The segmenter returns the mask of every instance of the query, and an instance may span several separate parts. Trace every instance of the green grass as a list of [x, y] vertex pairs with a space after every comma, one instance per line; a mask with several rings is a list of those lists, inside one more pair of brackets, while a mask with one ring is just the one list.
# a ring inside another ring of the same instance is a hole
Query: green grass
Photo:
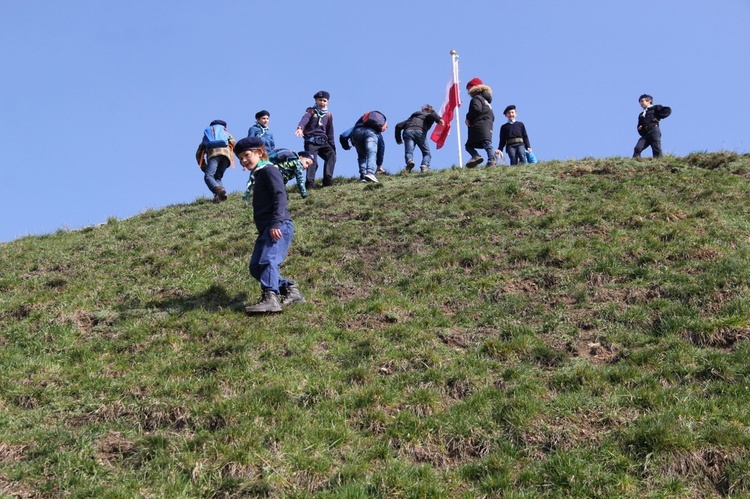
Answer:
[[0, 246], [0, 489], [7, 496], [146, 497], [713, 497], [750, 495], [750, 196], [750, 156], [723, 152], [638, 161], [616, 158], [545, 162], [531, 166], [391, 175], [376, 186], [339, 178], [335, 188], [314, 190], [303, 202], [289, 186], [296, 235], [283, 272], [297, 281], [308, 302], [274, 316], [246, 317], [242, 307], [260, 294], [246, 267], [255, 236], [252, 214], [236, 192], [221, 206], [202, 199], [90, 228], [16, 240]]

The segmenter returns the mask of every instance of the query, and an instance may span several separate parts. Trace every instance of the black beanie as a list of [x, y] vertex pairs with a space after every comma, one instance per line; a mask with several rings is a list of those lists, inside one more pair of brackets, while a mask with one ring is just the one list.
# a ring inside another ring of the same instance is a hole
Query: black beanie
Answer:
[[258, 120], [262, 117], [265, 116], [269, 116], [270, 118], [270, 112], [266, 110], [261, 110], [255, 114], [255, 119]]

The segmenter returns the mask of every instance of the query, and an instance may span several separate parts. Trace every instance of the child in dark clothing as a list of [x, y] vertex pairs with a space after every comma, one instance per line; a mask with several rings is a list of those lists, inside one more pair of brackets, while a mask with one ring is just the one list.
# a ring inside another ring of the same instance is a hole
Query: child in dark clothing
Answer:
[[511, 166], [527, 162], [526, 151], [532, 152], [525, 126], [522, 122], [516, 120], [517, 113], [515, 105], [509, 105], [504, 109], [504, 114], [509, 121], [501, 126], [500, 132], [499, 145], [496, 154], [502, 158], [504, 153], [502, 151], [505, 146]]
[[270, 163], [262, 140], [257, 137], [246, 137], [237, 142], [234, 150], [244, 168], [248, 169], [254, 177], [253, 216], [258, 233], [249, 265], [250, 274], [260, 282], [262, 294], [259, 302], [245, 307], [245, 312], [249, 314], [281, 312], [283, 307], [297, 303], [305, 303], [305, 299], [294, 282], [282, 277], [279, 272], [279, 267], [285, 259], [294, 234], [294, 227], [287, 205], [287, 195], [281, 172]]
[[323, 158], [324, 164], [323, 186], [332, 186], [336, 157], [335, 138], [332, 115], [328, 109], [330, 94], [326, 91], [320, 91], [314, 94], [315, 106], [307, 108], [295, 131], [295, 135], [304, 138], [304, 149], [312, 154], [314, 158], [313, 163], [307, 171], [306, 188], [314, 188], [315, 175], [318, 168], [317, 157]]
[[491, 106], [492, 98], [492, 90], [478, 78], [474, 78], [468, 82], [466, 87], [468, 92], [472, 97], [466, 117], [466, 124], [468, 128], [468, 136], [465, 146], [466, 151], [473, 157], [466, 163], [466, 168], [472, 168], [481, 164], [483, 159], [475, 149], [480, 148], [485, 150], [487, 154], [487, 166], [493, 166], [497, 165], [496, 159], [492, 145], [493, 126], [495, 117]]
[[422, 154], [421, 171], [424, 172], [429, 170], [431, 161], [431, 154], [429, 146], [427, 143], [427, 133], [434, 123], [444, 125], [443, 119], [435, 112], [431, 105], [427, 104], [418, 111], [414, 112], [408, 119], [397, 124], [395, 130], [395, 135], [396, 143], [400, 145], [405, 143], [405, 151], [406, 173], [411, 172], [415, 165], [414, 158], [413, 160], [415, 146], [419, 148]]
[[639, 102], [643, 110], [639, 115], [637, 129], [640, 137], [634, 149], [633, 158], [637, 158], [641, 157], [641, 153], [645, 148], [651, 146], [653, 157], [657, 158], [662, 156], [661, 143], [661, 132], [658, 125], [660, 120], [670, 116], [672, 110], [668, 107], [659, 105], [654, 105], [652, 95], [644, 94], [639, 97]]

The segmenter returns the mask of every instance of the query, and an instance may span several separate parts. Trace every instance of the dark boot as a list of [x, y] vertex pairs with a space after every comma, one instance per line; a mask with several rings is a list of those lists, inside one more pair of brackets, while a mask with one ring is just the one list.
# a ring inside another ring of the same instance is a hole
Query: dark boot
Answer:
[[306, 303], [306, 300], [296, 285], [291, 285], [293, 286], [288, 286], [284, 289], [281, 290], [281, 298], [280, 303], [282, 307], [287, 307], [287, 306], [299, 303]]
[[476, 157], [472, 157], [466, 164], [467, 169], [468, 168], [472, 168], [476, 167], [482, 163], [484, 159], [480, 156], [474, 156]]
[[251, 305], [245, 307], [245, 313], [249, 314], [272, 313], [277, 313], [283, 311], [277, 294], [272, 291], [268, 290], [263, 292], [260, 300], [257, 304]]
[[217, 185], [212, 189], [215, 195], [215, 197], [214, 201], [217, 202], [225, 201], [227, 198], [227, 194], [225, 188], [221, 186]]

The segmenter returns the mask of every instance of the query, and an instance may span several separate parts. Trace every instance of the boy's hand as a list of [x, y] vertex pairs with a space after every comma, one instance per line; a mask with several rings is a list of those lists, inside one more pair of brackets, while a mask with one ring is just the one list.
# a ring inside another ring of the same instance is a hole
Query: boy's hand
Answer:
[[295, 136], [299, 137], [303, 137], [304, 135], [303, 131], [301, 127], [297, 127], [297, 128], [295, 131]]
[[278, 228], [271, 228], [270, 231], [270, 235], [273, 241], [277, 241], [282, 238], [282, 233], [280, 229]]

